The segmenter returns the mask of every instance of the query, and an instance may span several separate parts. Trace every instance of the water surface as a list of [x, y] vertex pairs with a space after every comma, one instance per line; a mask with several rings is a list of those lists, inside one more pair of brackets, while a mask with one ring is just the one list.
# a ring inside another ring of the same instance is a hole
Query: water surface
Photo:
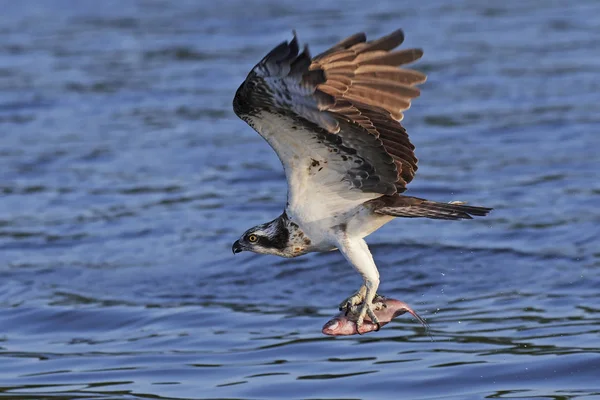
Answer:
[[[469, 0], [387, 3], [346, 2], [344, 7], [320, 1], [204, 1], [52, 1], [2, 2], [0, 39], [0, 397], [15, 399], [361, 399], [600, 398], [600, 180], [600, 79], [600, 4], [596, 1], [530, 1], [478, 2]], [[381, 292], [412, 304], [431, 324], [434, 341], [409, 317], [401, 317], [379, 332], [362, 337], [332, 338], [321, 335], [320, 328], [335, 311], [336, 304], [359, 287], [360, 278], [338, 253], [317, 254], [290, 260], [247, 254], [231, 256], [231, 245], [247, 228], [277, 217], [285, 204], [285, 180], [279, 161], [264, 141], [234, 115], [230, 104], [235, 90], [261, 56], [296, 30], [302, 43], [310, 43], [315, 54], [347, 35], [363, 30], [373, 38], [403, 27], [409, 46], [422, 47], [426, 54], [416, 66], [430, 76], [403, 122], [417, 148], [420, 168], [408, 194], [440, 201], [460, 200], [496, 208], [488, 218], [467, 221], [396, 220], [368, 238], [382, 277]]]

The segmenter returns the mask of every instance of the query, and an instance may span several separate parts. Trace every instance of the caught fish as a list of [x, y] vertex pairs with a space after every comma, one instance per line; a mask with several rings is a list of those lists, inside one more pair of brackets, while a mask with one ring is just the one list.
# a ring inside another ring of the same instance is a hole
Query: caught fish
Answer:
[[429, 327], [426, 321], [421, 317], [410, 307], [405, 303], [401, 301], [377, 295], [373, 302], [378, 308], [374, 312], [379, 321], [379, 326], [371, 321], [367, 314], [362, 325], [358, 331], [356, 322], [359, 314], [360, 305], [355, 306], [347, 312], [343, 311], [331, 319], [323, 326], [322, 333], [326, 335], [335, 336], [339, 336], [361, 334], [379, 330], [379, 327], [385, 325], [395, 318], [407, 312], [420, 322], [428, 333]]

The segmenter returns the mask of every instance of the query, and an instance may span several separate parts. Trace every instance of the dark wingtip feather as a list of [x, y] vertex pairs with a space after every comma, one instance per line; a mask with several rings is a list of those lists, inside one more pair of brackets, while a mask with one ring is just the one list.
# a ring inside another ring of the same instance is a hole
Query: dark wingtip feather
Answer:
[[298, 39], [296, 34], [294, 32], [294, 35], [292, 39], [289, 43], [288, 48], [289, 46], [289, 56], [291, 56], [290, 59], [297, 56], [299, 51]]
[[263, 58], [263, 62], [270, 61], [274, 61], [278, 62], [283, 59], [289, 55], [289, 45], [287, 41], [283, 41], [285, 42], [282, 42], [274, 48]]
[[295, 58], [291, 64], [290, 69], [290, 75], [298, 74], [303, 73], [307, 71], [312, 61], [309, 53], [308, 46], [305, 46], [302, 53]]
[[273, 62], [278, 63], [289, 62], [296, 58], [299, 52], [299, 48], [297, 36], [294, 31], [294, 35], [291, 41], [283, 41], [269, 52], [262, 60], [263, 63]]

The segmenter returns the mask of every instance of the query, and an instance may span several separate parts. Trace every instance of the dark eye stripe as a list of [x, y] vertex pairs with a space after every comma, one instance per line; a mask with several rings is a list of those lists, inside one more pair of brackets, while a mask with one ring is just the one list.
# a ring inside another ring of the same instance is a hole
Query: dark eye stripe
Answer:
[[286, 230], [285, 233], [272, 238], [260, 236], [259, 235], [258, 240], [255, 244], [257, 243], [263, 247], [268, 248], [274, 248], [282, 250], [286, 247], [287, 243], [288, 235]]
[[257, 241], [253, 243], [256, 243], [264, 247], [272, 247], [271, 241], [267, 237], [259, 236]]

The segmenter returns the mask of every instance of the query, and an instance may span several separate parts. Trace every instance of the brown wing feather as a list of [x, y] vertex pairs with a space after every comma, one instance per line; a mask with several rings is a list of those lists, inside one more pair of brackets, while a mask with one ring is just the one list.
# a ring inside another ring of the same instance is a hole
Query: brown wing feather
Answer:
[[401, 30], [367, 43], [365, 34], [360, 33], [349, 37], [313, 59], [309, 69], [311, 74], [320, 70], [324, 74], [325, 82], [318, 84], [315, 93], [321, 92], [333, 97], [334, 104], [324, 109], [341, 119], [352, 121], [380, 139], [386, 152], [394, 159], [398, 172], [398, 178], [396, 185], [398, 192], [404, 192], [407, 184], [412, 180], [417, 169], [417, 159], [414, 154], [414, 147], [410, 142], [407, 132], [398, 121], [402, 120], [404, 111], [409, 108], [412, 99], [419, 96], [420, 92], [414, 85], [425, 82], [426, 76], [422, 72], [397, 67], [418, 60], [424, 53], [419, 49], [410, 49], [391, 51], [403, 42], [405, 36]]
[[324, 128], [323, 137], [328, 140], [329, 149], [346, 158], [355, 157], [359, 163], [339, 172], [355, 188], [364, 192], [392, 195], [406, 190], [406, 186], [413, 178], [418, 166], [413, 147], [405, 130], [399, 122], [403, 117], [403, 112], [410, 107], [411, 100], [419, 96], [420, 90], [414, 86], [425, 81], [426, 77], [422, 72], [397, 67], [418, 60], [424, 53], [419, 49], [393, 50], [405, 40], [403, 32], [398, 30], [384, 37], [368, 42], [364, 33], [355, 34], [343, 40], [318, 56], [311, 58], [307, 46], [301, 53], [296, 36], [289, 42], [283, 42], [266, 55], [252, 70], [237, 91], [233, 102], [234, 112], [252, 126], [272, 144], [282, 139], [280, 152], [284, 150], [286, 137], [262, 126], [266, 118], [278, 118], [290, 125], [280, 127], [286, 132], [302, 127], [317, 132]]

